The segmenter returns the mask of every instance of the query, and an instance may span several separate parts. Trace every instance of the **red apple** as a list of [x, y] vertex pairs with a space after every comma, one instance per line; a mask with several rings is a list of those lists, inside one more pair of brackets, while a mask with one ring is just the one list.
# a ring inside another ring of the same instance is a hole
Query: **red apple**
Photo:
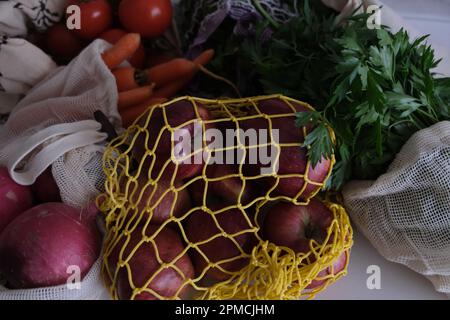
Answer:
[[308, 205], [296, 205], [285, 202], [280, 202], [273, 206], [268, 212], [264, 220], [263, 227], [263, 232], [264, 238], [277, 245], [287, 247], [293, 250], [297, 253], [306, 253], [310, 251], [310, 241], [314, 240], [319, 243], [324, 243], [330, 226], [333, 220], [333, 214], [324, 204], [317, 200], [312, 199]]
[[[240, 210], [232, 209], [215, 215], [218, 222], [217, 224], [209, 213], [199, 210], [193, 213], [188, 219], [185, 230], [188, 240], [193, 243], [198, 243], [212, 238], [221, 233], [218, 224], [225, 232], [228, 237], [220, 236], [198, 246], [199, 250], [203, 251], [210, 263], [218, 263], [227, 273], [217, 268], [211, 268], [207, 271], [207, 275], [211, 278], [217, 280], [225, 280], [231, 276], [229, 272], [235, 272], [243, 268], [248, 262], [248, 258], [238, 258], [241, 254], [239, 247], [243, 249], [246, 253], [250, 252], [255, 243], [255, 237], [244, 215]], [[196, 272], [200, 274], [204, 271], [208, 263], [199, 251], [195, 250], [192, 255], [193, 260]], [[237, 259], [229, 262], [220, 263], [221, 261], [237, 257]], [[245, 230], [249, 231], [239, 235], [234, 235]], [[229, 238], [233, 238], [239, 246], [238, 248], [235, 243]]]
[[[138, 178], [137, 188], [131, 196], [132, 202], [138, 202], [137, 206], [137, 210], [141, 212], [145, 211], [149, 219], [151, 215], [151, 224], [161, 224], [173, 216], [174, 217], [179, 217], [187, 212], [191, 206], [189, 195], [186, 188], [176, 191], [170, 190], [170, 181], [166, 179], [162, 179], [154, 185], [148, 184], [149, 182], [147, 177], [142, 176]], [[179, 182], [175, 182], [175, 188], [181, 188], [181, 183]], [[145, 223], [148, 220], [144, 219], [141, 223]], [[155, 193], [153, 192], [156, 187]]]
[[[320, 191], [321, 187], [311, 183], [307, 183], [305, 190], [301, 191], [306, 182], [304, 178], [299, 175], [305, 175], [307, 160], [306, 149], [297, 147], [282, 147], [280, 157], [278, 175], [285, 175], [296, 174], [300, 177], [282, 177], [274, 191], [275, 194], [296, 198], [307, 199], [311, 197], [315, 192]], [[324, 183], [328, 174], [332, 161], [323, 159], [316, 167], [309, 166], [308, 179], [313, 182], [319, 184]], [[275, 178], [271, 180], [267, 180], [270, 187], [276, 184]]]
[[333, 265], [327, 268], [326, 268], [320, 272], [319, 273], [316, 279], [312, 281], [310, 285], [306, 288], [309, 289], [314, 289], [323, 285], [327, 280], [325, 279], [320, 279], [331, 275], [337, 275], [345, 269], [348, 259], [348, 252], [344, 252], [333, 264]]
[[[206, 176], [208, 180], [207, 201], [207, 206], [218, 204], [218, 202], [223, 202], [223, 205], [236, 205], [239, 201], [244, 205], [248, 204], [252, 199], [252, 189], [248, 180], [244, 188], [243, 180], [237, 175], [239, 171], [237, 166], [224, 164], [214, 164], [208, 166], [206, 169]], [[203, 205], [203, 198], [206, 184], [203, 179], [201, 179], [191, 184], [189, 188], [196, 204]], [[240, 200], [239, 197], [242, 192]]]
[[[132, 278], [132, 283], [138, 288], [145, 287], [146, 282], [153, 276], [155, 276], [147, 287], [163, 297], [164, 298], [174, 298], [178, 291], [180, 291], [178, 296], [182, 297], [189, 287], [185, 284], [188, 279], [194, 277], [194, 271], [191, 260], [187, 254], [181, 256], [174, 265], [183, 273], [181, 275], [174, 267], [164, 266], [159, 262], [158, 256], [163, 263], [169, 263], [174, 261], [184, 250], [184, 246], [178, 234], [170, 228], [164, 228], [155, 238], [155, 246], [150, 242], [141, 242], [144, 230], [139, 228], [132, 232], [129, 242], [125, 245], [125, 237], [121, 239], [115, 247], [108, 260], [111, 273], [115, 272], [119, 258], [120, 252], [124, 245], [126, 246], [122, 256], [122, 260], [126, 260], [131, 254], [131, 257], [128, 263], [129, 269], [122, 267], [118, 272], [116, 285], [119, 299], [124, 300], [128, 300], [132, 298], [133, 290], [128, 277]], [[135, 300], [156, 300], [159, 298], [150, 292], [143, 292], [135, 296]], [[145, 232], [145, 236], [151, 236], [157, 231], [158, 227], [150, 224]], [[136, 247], [137, 249], [134, 253], [132, 252]]]
[[[202, 137], [203, 133], [202, 126], [211, 127], [204, 122], [211, 119], [210, 115], [207, 109], [200, 104], [197, 104], [198, 117], [192, 103], [186, 100], [182, 100], [172, 104], [165, 109], [167, 124], [162, 109], [155, 109], [151, 117], [148, 122], [147, 130], [139, 135], [134, 148], [134, 156], [139, 161], [143, 160], [149, 168], [154, 160], [154, 164], [151, 171], [152, 178], [156, 178], [167, 163], [164, 172], [168, 174], [172, 173], [178, 167], [176, 178], [179, 180], [193, 177], [201, 171], [204, 165], [203, 148]], [[192, 153], [198, 154], [198, 162], [194, 155], [190, 159], [190, 163], [180, 163], [176, 164], [171, 157], [173, 152], [179, 161], [187, 157]], [[182, 147], [193, 143], [196, 138], [200, 138], [201, 145], [198, 149], [193, 146], [188, 150]], [[156, 159], [145, 153], [149, 150], [155, 150]], [[140, 123], [144, 127], [147, 119], [144, 116]], [[169, 126], [174, 130], [173, 134], [169, 131]], [[174, 148], [172, 153], [172, 144], [173, 142]]]
[[[310, 241], [314, 240], [319, 243], [324, 243], [328, 234], [328, 230], [333, 220], [333, 214], [324, 204], [317, 200], [312, 199], [308, 205], [295, 205], [290, 203], [282, 202], [278, 203], [269, 209], [263, 223], [263, 237], [276, 245], [288, 247], [298, 253], [306, 253], [310, 251]], [[313, 280], [307, 289], [313, 289], [323, 285], [327, 280], [321, 279], [329, 275], [336, 275], [345, 269], [348, 258], [348, 252], [344, 252], [330, 267], [326, 268], [319, 273], [316, 280]]]
[[[227, 202], [231, 204], [236, 204], [240, 201], [244, 205], [248, 203], [251, 199], [251, 190], [249, 187], [249, 182], [246, 182], [245, 188], [243, 181], [240, 177], [236, 176], [239, 172], [238, 166], [216, 164], [211, 167], [211, 178], [215, 179], [220, 178], [222, 180], [214, 181], [209, 181], [209, 187], [212, 192], [218, 195]], [[207, 170], [207, 175], [209, 178], [209, 167]]]
[[[198, 206], [202, 206], [204, 205], [210, 208], [211, 207], [220, 206], [220, 205], [224, 206], [226, 205], [221, 198], [214, 194], [208, 190], [205, 190], [206, 185], [203, 179], [200, 178], [196, 181], [190, 184], [188, 188], [191, 198], [194, 204]], [[206, 191], [206, 202], [204, 202], [204, 195]]]
[[[299, 146], [282, 146], [279, 155], [278, 171], [275, 172], [279, 175], [298, 175], [295, 177], [282, 177], [273, 192], [274, 194], [294, 198], [298, 196], [301, 199], [308, 199], [314, 193], [322, 188], [312, 183], [308, 183], [303, 191], [302, 190], [306, 182], [304, 176], [306, 172], [308, 160], [306, 148], [302, 148]], [[248, 120], [242, 121], [241, 126], [246, 129], [269, 129], [270, 121], [273, 130], [278, 130], [280, 144], [302, 143], [304, 140], [304, 134], [301, 128], [296, 127], [295, 121], [295, 117], [290, 115], [283, 117], [273, 117], [269, 120], [262, 117]], [[275, 115], [290, 114], [294, 112], [303, 112], [307, 110], [303, 105], [292, 103], [293, 111], [286, 103], [279, 99], [270, 99], [258, 102], [258, 107], [261, 113], [271, 116]], [[308, 180], [315, 183], [320, 184], [324, 183], [331, 167], [331, 160], [322, 159], [315, 167], [309, 166], [308, 175]], [[246, 161], [245, 171], [247, 176], [254, 176], [261, 175], [261, 168], [270, 168], [270, 165], [254, 164], [250, 164], [248, 157]], [[267, 191], [276, 185], [276, 178], [260, 179]], [[273, 144], [275, 141], [268, 140]]]

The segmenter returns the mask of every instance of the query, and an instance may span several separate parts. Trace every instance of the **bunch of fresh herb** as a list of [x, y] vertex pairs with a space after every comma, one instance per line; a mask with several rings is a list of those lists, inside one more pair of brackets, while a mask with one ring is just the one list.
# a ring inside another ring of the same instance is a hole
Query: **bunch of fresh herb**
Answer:
[[[304, 95], [316, 104], [318, 111], [312, 114], [298, 114], [297, 121], [299, 127], [312, 120], [317, 127], [307, 138], [305, 143], [314, 162], [320, 160], [322, 156], [328, 157], [334, 148], [338, 159], [330, 184], [331, 188], [338, 189], [349, 179], [373, 179], [384, 173], [405, 142], [417, 131], [449, 118], [449, 100], [444, 97], [449, 89], [445, 80], [436, 81], [431, 71], [438, 63], [431, 47], [424, 44], [425, 37], [411, 42], [405, 30], [392, 35], [387, 29], [369, 30], [366, 26], [366, 15], [352, 17], [347, 27], [341, 28], [342, 34], [322, 47], [326, 54], [324, 60], [333, 64], [322, 80], [329, 83], [329, 90], [325, 96], [325, 101], [316, 100], [313, 95]], [[322, 137], [327, 124], [335, 130], [337, 138], [337, 147], [333, 147], [329, 139]]]

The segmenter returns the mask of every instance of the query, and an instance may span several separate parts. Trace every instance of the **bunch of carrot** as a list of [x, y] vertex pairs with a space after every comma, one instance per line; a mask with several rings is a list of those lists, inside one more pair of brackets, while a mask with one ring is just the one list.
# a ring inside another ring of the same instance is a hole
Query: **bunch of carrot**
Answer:
[[121, 116], [124, 127], [128, 127], [142, 114], [151, 106], [165, 102], [174, 96], [181, 90], [187, 86], [199, 70], [211, 61], [214, 56], [214, 50], [208, 50], [205, 51], [192, 61], [184, 58], [175, 58], [172, 60], [155, 66], [145, 70], [141, 70], [130, 67], [119, 67], [124, 61], [129, 59], [136, 51], [139, 48], [141, 39], [139, 34], [131, 33], [122, 37], [114, 46], [107, 50], [101, 55], [106, 65], [112, 72], [115, 77], [119, 94], [118, 103], [118, 109]]

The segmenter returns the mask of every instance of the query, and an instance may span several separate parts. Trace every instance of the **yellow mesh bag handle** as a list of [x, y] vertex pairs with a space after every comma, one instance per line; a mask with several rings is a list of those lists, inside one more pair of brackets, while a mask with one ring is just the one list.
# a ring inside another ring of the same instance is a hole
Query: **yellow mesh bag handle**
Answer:
[[[206, 192], [203, 197], [203, 206], [193, 207], [181, 216], [176, 217], [172, 214], [180, 192], [199, 180], [205, 180], [205, 191], [212, 179], [207, 177], [205, 165], [200, 176], [192, 179], [177, 187], [175, 181], [176, 171], [172, 175], [170, 185], [162, 196], [152, 205], [139, 210], [137, 204], [141, 202], [147, 187], [154, 187], [149, 198], [153, 198], [163, 173], [172, 160], [168, 158], [157, 178], [149, 178], [144, 186], [139, 186], [137, 182], [140, 176], [155, 165], [156, 149], [165, 130], [159, 131], [153, 149], [147, 149], [133, 174], [133, 152], [139, 136], [144, 138], [144, 145], [148, 146], [149, 134], [147, 130], [152, 116], [157, 110], [162, 111], [165, 127], [170, 133], [196, 120], [194, 119], [174, 128], [169, 125], [166, 110], [170, 106], [180, 101], [188, 101], [193, 106], [197, 118], [199, 118], [198, 104], [204, 106], [212, 114], [212, 119], [201, 123], [205, 130], [205, 123], [215, 124], [224, 121], [233, 121], [239, 130], [239, 123], [246, 120], [261, 118], [267, 119], [269, 123], [269, 131], [272, 135], [272, 119], [280, 117], [292, 117], [296, 111], [294, 104], [313, 110], [308, 104], [280, 95], [271, 95], [250, 98], [238, 99], [212, 100], [189, 97], [181, 97], [169, 102], [149, 108], [134, 124], [110, 144], [105, 153], [103, 167], [106, 175], [105, 192], [99, 204], [106, 217], [107, 234], [105, 243], [102, 273], [113, 297], [118, 299], [117, 284], [118, 275], [121, 270], [127, 270], [129, 284], [133, 292], [131, 299], [142, 293], [148, 293], [159, 299], [180, 299], [181, 292], [187, 287], [193, 288], [193, 297], [199, 299], [288, 299], [311, 298], [345, 274], [347, 267], [336, 275], [332, 269], [334, 262], [343, 254], [347, 255], [347, 265], [352, 243], [352, 229], [344, 207], [329, 201], [325, 202], [334, 215], [326, 240], [321, 244], [311, 241], [308, 254], [297, 254], [288, 248], [277, 246], [262, 239], [258, 233], [260, 229], [258, 218], [263, 206], [275, 201], [283, 200], [299, 205], [307, 205], [325, 184], [309, 180], [309, 160], [304, 174], [295, 174], [283, 175], [282, 178], [301, 177], [305, 182], [296, 197], [274, 196], [270, 193], [278, 186], [281, 176], [276, 176], [277, 183], [263, 196], [256, 197], [245, 205], [239, 202], [216, 211], [206, 206]], [[189, 250], [198, 250], [200, 245], [213, 240], [217, 237], [225, 236], [239, 246], [234, 238], [242, 234], [250, 234], [256, 237], [259, 243], [247, 254], [241, 247], [239, 256], [213, 263], [208, 260], [208, 265], [198, 277], [187, 278], [177, 264]], [[189, 243], [182, 222], [199, 209], [208, 213], [219, 227], [215, 214], [232, 209], [239, 210], [248, 222], [249, 228], [232, 235], [226, 233], [223, 229], [213, 237], [201, 243]], [[129, 263], [138, 249], [145, 244], [152, 244], [160, 267], [143, 285], [137, 286], [134, 282]], [[182, 252], [169, 262], [161, 259], [155, 239], [168, 225], [177, 225], [180, 231], [181, 237], [187, 244]], [[132, 235], [138, 233], [138, 225], [143, 225], [143, 231], [149, 226], [152, 220], [152, 212], [169, 192], [174, 194], [170, 218], [162, 223], [152, 235], [142, 234], [139, 242], [125, 254]], [[172, 269], [185, 279], [173, 297], [163, 297], [149, 286], [163, 270]], [[258, 107], [259, 102], [272, 99], [278, 99], [290, 107], [292, 113], [268, 115], [260, 111]], [[202, 281], [209, 268], [216, 268], [231, 275], [227, 280], [212, 284], [206, 284]], [[248, 264], [236, 273], [222, 268], [221, 264], [241, 258], [248, 258]], [[330, 274], [323, 278], [324, 283], [311, 291], [308, 287], [325, 268], [332, 268]], [[299, 198], [309, 184], [318, 187], [305, 199]], [[237, 176], [245, 183], [237, 199], [241, 199], [246, 181], [250, 177], [243, 178], [241, 162]], [[109, 261], [113, 252], [119, 252], [117, 264], [111, 268]], [[245, 209], [256, 206], [254, 220], [247, 217]], [[277, 148], [286, 147], [302, 147], [300, 142], [292, 144], [279, 144]], [[330, 176], [335, 160], [333, 155], [326, 179]], [[149, 164], [148, 159], [152, 159], [149, 169], [144, 166]], [[330, 134], [334, 140], [334, 133], [330, 128]], [[302, 134], [308, 134], [305, 127]], [[220, 179], [226, 179], [231, 176], [225, 176]]]

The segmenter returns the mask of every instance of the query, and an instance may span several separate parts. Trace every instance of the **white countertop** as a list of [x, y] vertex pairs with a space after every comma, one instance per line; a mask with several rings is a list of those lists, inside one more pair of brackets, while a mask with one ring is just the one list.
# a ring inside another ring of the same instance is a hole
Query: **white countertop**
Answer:
[[450, 0], [381, 0], [402, 16], [412, 26], [424, 34], [430, 34], [429, 39], [431, 43], [449, 48], [450, 48]]
[[[421, 300], [439, 299], [442, 300], [447, 299], [447, 296], [434, 290], [432, 283], [425, 278], [402, 265], [390, 262], [384, 259], [361, 234], [356, 231], [348, 271], [348, 275], [328, 287], [326, 291], [318, 295], [316, 299], [351, 300], [381, 300], [385, 299], [392, 300], [402, 299]], [[375, 289], [371, 290], [367, 288], [367, 279], [372, 274], [367, 274], [367, 268], [374, 265], [380, 267], [380, 290]]]

